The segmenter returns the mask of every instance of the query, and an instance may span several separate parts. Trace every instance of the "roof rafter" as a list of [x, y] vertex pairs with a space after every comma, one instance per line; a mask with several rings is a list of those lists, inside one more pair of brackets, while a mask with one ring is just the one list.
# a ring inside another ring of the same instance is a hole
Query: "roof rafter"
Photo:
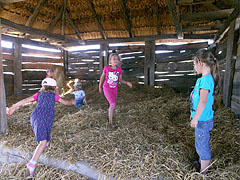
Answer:
[[172, 18], [173, 22], [175, 26], [178, 39], [183, 39], [183, 37], [182, 26], [180, 22], [180, 18], [179, 11], [177, 6], [173, 0], [166, 0], [168, 5], [168, 7], [170, 11]]
[[47, 29], [48, 32], [51, 32], [57, 23], [61, 16], [63, 12], [63, 8], [64, 9], [62, 5], [61, 8], [59, 12], [55, 17], [53, 21], [52, 21]]
[[96, 13], [96, 12], [94, 8], [93, 1], [92, 0], [88, 0], [88, 3], [91, 10], [94, 16], [96, 22], [101, 35], [103, 39], [106, 39], [106, 35], [105, 37], [104, 31], [99, 19], [97, 14]]
[[67, 0], [62, 0], [63, 6], [62, 4], [63, 8], [62, 19], [61, 34], [62, 35], [66, 34], [65, 33], [65, 22], [66, 24], [65, 17], [67, 2]]
[[127, 11], [126, 4], [126, 0], [119, 0], [121, 5], [121, 7], [124, 17], [124, 21], [128, 31], [129, 35], [130, 38], [134, 37], [132, 30], [132, 25]]
[[23, 0], [0, 0], [0, 5], [6, 4], [17, 3], [15, 2], [25, 1]]
[[82, 39], [80, 35], [80, 33], [78, 29], [73, 22], [73, 20], [71, 19], [69, 14], [67, 10], [66, 11], [66, 17], [68, 20], [71, 26], [74, 30], [76, 34], [79, 39]]
[[25, 26], [27, 26], [31, 27], [37, 16], [40, 10], [40, 9], [42, 6], [47, 0], [40, 0], [37, 5], [32, 15], [30, 16], [25, 24]]
[[160, 16], [159, 8], [157, 0], [155, 0], [153, 1], [154, 5], [154, 11], [157, 17], [157, 30], [159, 36], [161, 33], [161, 29], [160, 18], [159, 14]]
[[45, 37], [59, 41], [72, 42], [83, 43], [85, 42], [74, 38], [69, 37], [60, 35], [47, 32], [48, 31], [41, 30], [34, 28], [26, 26], [19, 24], [17, 24], [8, 20], [1, 18], [2, 25], [12, 28], [21, 32], [30, 34], [35, 35], [43, 35], [41, 36]]

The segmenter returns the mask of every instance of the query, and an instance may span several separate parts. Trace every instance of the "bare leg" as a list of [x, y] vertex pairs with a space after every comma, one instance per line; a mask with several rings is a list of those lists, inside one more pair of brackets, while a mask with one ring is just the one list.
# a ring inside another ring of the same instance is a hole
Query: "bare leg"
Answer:
[[33, 160], [37, 162], [39, 160], [40, 156], [44, 150], [46, 146], [47, 142], [47, 140], [43, 140], [42, 142], [41, 140], [36, 148], [33, 156], [32, 159]]
[[209, 164], [210, 164], [210, 160], [200, 160], [201, 166], [200, 174], [201, 172], [201, 174], [205, 174], [207, 172]]
[[112, 109], [110, 107], [108, 113], [109, 117], [109, 121], [110, 125], [113, 125], [112, 121], [115, 109]]

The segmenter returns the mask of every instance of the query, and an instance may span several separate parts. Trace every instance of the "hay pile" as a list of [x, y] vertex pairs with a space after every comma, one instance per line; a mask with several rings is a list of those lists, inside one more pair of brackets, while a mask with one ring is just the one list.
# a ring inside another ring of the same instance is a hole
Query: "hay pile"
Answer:
[[[52, 179], [57, 180], [71, 180], [75, 179], [80, 180], [85, 180], [89, 179], [85, 177], [73, 172], [60, 170], [55, 168], [49, 168], [44, 165], [40, 164], [36, 170], [35, 173], [35, 179], [40, 180]], [[21, 163], [17, 164], [0, 164], [0, 179], [3, 180], [7, 179], [18, 180], [22, 180], [27, 179], [23, 177], [28, 177], [28, 173], [25, 167], [26, 167], [26, 165]]]
[[[98, 86], [87, 87], [86, 92], [89, 104], [78, 109], [57, 104], [55, 110], [55, 121], [52, 132], [52, 140], [49, 147], [45, 152], [48, 156], [73, 162], [83, 160], [88, 162], [94, 167], [103, 173], [108, 176], [113, 176], [119, 179], [131, 179], [136, 178], [149, 180], [162, 177], [165, 179], [201, 179], [205, 178], [197, 172], [199, 168], [194, 166], [192, 162], [197, 156], [194, 146], [194, 132], [189, 125], [189, 96], [176, 93], [170, 88], [164, 86], [158, 89], [147, 87], [134, 83], [132, 90], [123, 84], [119, 87], [116, 113], [113, 121], [118, 125], [118, 129], [114, 130], [108, 124], [107, 111], [108, 105], [103, 95], [98, 93]], [[212, 179], [240, 179], [240, 161], [239, 140], [240, 134], [238, 121], [228, 109], [224, 108], [221, 102], [221, 97], [217, 97], [215, 105], [216, 110], [215, 117], [215, 123], [211, 138], [212, 166], [209, 172], [205, 177]], [[29, 121], [30, 115], [35, 105], [29, 105], [21, 108], [8, 118], [9, 126], [8, 134], [0, 136], [0, 140], [9, 146], [19, 147], [27, 151], [33, 151], [36, 145]]]

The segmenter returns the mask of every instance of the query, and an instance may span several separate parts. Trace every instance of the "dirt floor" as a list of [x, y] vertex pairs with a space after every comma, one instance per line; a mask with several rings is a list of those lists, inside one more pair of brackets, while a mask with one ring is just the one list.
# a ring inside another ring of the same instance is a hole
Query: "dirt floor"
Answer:
[[[55, 110], [55, 120], [52, 131], [52, 139], [50, 145], [44, 153], [50, 157], [53, 157], [74, 162], [82, 160], [88, 162], [94, 167], [106, 175], [115, 177], [119, 179], [131, 179], [135, 178], [151, 180], [160, 177], [167, 179], [240, 179], [240, 141], [239, 120], [226, 108], [222, 104], [220, 95], [215, 98], [215, 121], [214, 128], [211, 133], [211, 138], [210, 143], [212, 155], [212, 163], [208, 174], [204, 176], [198, 173], [199, 167], [192, 164], [198, 157], [195, 151], [194, 142], [194, 131], [189, 124], [189, 95], [176, 93], [173, 89], [162, 85], [159, 88], [147, 87], [138, 84], [134, 82], [132, 90], [123, 84], [119, 86], [117, 105], [114, 121], [119, 128], [113, 129], [108, 125], [107, 112], [108, 104], [103, 95], [98, 93], [98, 85], [94, 86], [84, 85], [83, 87], [86, 92], [89, 104], [77, 109], [73, 106], [69, 107], [56, 103]], [[18, 147], [26, 151], [30, 152], [34, 151], [36, 144], [33, 132], [32, 133], [29, 117], [36, 104], [29, 104], [19, 109], [12, 115], [8, 117], [8, 133], [0, 136], [0, 141], [5, 143], [8, 147]], [[23, 98], [7, 97], [7, 104], [8, 106]], [[23, 171], [26, 167], [22, 165], [18, 165], [14, 168]], [[70, 178], [73, 174], [68, 175], [61, 172], [66, 179], [77, 179], [79, 178]], [[0, 172], [0, 177], [7, 178], [10, 174]], [[39, 165], [39, 171], [48, 168], [43, 165]], [[17, 176], [24, 178], [25, 174], [20, 172]], [[66, 99], [74, 97], [67, 94]], [[54, 174], [55, 170], [49, 170]]]

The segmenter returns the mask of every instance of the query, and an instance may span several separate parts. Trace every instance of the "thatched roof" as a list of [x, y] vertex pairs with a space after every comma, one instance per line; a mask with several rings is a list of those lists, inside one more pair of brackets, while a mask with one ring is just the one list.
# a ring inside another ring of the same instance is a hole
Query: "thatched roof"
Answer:
[[[47, 41], [52, 38], [56, 41], [74, 42], [75, 39], [82, 40], [92, 40], [120, 38], [133, 38], [151, 36], [156, 36], [167, 38], [174, 38], [179, 39], [191, 37], [213, 37], [224, 25], [236, 8], [238, 8], [238, 0], [179, 0], [175, 1], [171, 0], [0, 0], [1, 9], [0, 10], [0, 17], [2, 18], [3, 30], [3, 34], [8, 34], [31, 39], [40, 39], [43, 41]], [[62, 40], [60, 35], [65, 35], [66, 39], [62, 38]]]

